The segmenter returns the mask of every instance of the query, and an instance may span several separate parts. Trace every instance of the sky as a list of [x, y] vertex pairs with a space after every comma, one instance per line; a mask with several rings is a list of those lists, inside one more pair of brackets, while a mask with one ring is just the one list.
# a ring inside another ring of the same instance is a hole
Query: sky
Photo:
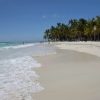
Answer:
[[0, 0], [0, 42], [14, 41], [39, 41], [43, 40], [43, 35], [44, 31], [52, 25], [56, 25], [56, 23], [61, 22], [68, 23], [68, 19], [69, 20], [73, 18], [84, 18], [88, 19], [94, 17], [98, 15], [100, 15], [100, 0]]

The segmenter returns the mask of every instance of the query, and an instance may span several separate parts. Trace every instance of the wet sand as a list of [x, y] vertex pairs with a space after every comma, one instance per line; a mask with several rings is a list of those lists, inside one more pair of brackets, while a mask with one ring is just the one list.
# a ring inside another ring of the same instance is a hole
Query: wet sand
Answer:
[[67, 50], [63, 50], [57, 49], [57, 54], [50, 55], [46, 56], [36, 57], [35, 58], [38, 62], [42, 64], [42, 67], [38, 69], [36, 69], [37, 72], [40, 76], [39, 80], [41, 84], [45, 89], [39, 93], [33, 95], [33, 100], [100, 100], [100, 58], [95, 56], [77, 52]]

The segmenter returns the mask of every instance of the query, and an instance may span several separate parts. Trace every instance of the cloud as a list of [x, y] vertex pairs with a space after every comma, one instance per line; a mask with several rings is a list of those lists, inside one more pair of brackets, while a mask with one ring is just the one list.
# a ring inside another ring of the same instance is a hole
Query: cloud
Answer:
[[59, 18], [60, 16], [56, 14], [54, 14], [53, 13], [52, 18]]
[[59, 18], [60, 16], [56, 14], [52, 14], [50, 15], [46, 16], [48, 15], [43, 15], [42, 17], [43, 19], [50, 18]]
[[45, 19], [48, 17], [45, 15], [43, 15], [42, 18]]

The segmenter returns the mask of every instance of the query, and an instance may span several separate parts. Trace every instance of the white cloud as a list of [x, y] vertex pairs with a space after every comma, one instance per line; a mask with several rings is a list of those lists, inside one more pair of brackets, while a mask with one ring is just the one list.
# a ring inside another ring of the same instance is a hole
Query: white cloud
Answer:
[[59, 18], [60, 16], [56, 14], [52, 14], [50, 15], [46, 16], [48, 15], [43, 15], [42, 17], [43, 19], [50, 18]]
[[48, 17], [45, 15], [42, 16], [43, 20], [44, 19]]
[[56, 14], [54, 14], [53, 13], [52, 18], [59, 18], [60, 16]]

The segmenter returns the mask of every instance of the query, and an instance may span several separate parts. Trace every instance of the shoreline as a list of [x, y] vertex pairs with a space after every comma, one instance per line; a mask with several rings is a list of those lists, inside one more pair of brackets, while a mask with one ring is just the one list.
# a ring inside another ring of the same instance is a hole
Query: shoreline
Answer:
[[[34, 92], [32, 93], [33, 95], [33, 99], [40, 100], [45, 100], [54, 99], [61, 100], [62, 98], [67, 99], [73, 100], [75, 97], [75, 100], [79, 100], [83, 97], [84, 99], [82, 100], [92, 100], [92, 98], [99, 100], [100, 98], [98, 94], [100, 94], [99, 86], [100, 82], [99, 78], [100, 78], [99, 70], [100, 70], [99, 65], [100, 67], [100, 43], [98, 42], [52, 42], [50, 43], [45, 43], [31, 44], [25, 45], [27, 44], [22, 45], [12, 46], [9, 48], [3, 50], [0, 49], [2, 51], [0, 55], [5, 54], [5, 57], [4, 55], [0, 57], [2, 59], [1, 63], [2, 66], [6, 66], [4, 68], [8, 67], [11, 68], [11, 65], [14, 70], [14, 72], [18, 71], [20, 74], [15, 74], [15, 78], [18, 75], [19, 79], [22, 78], [26, 85], [22, 94], [25, 92], [27, 96], [24, 97], [27, 98], [31, 98], [31, 94], [30, 94], [28, 95], [25, 91], [31, 90], [31, 88]], [[30, 78], [34, 76], [35, 77], [31, 80], [35, 83], [31, 86], [30, 87], [31, 83], [28, 79], [32, 79]], [[19, 83], [13, 88], [16, 88], [21, 85], [22, 87], [25, 86], [20, 84], [24, 84], [19, 82]], [[32, 68], [37, 66], [43, 65], [42, 66], [42, 67], [38, 69], [38, 68], [34, 69]], [[5, 58], [6, 62], [7, 60], [7, 64], [4, 62], [2, 62]], [[12, 92], [11, 88], [7, 87], [5, 89], [9, 88]], [[20, 92], [16, 93], [18, 92], [14, 93], [17, 95]], [[80, 99], [79, 99], [78, 95], [79, 93], [80, 98]], [[40, 78], [38, 80], [38, 74]], [[8, 99], [10, 100], [10, 94]], [[70, 98], [72, 94], [73, 98]], [[6, 95], [2, 97], [6, 98]], [[25, 74], [21, 74], [22, 72]], [[6, 79], [10, 79], [12, 78], [8, 78]], [[0, 69], [2, 70], [3, 67]], [[12, 77], [14, 74], [13, 72]], [[15, 79], [16, 83], [16, 78], [13, 79]], [[10, 83], [13, 84], [13, 83], [14, 82]], [[14, 68], [15, 65], [15, 70]], [[5, 80], [6, 76], [4, 79]], [[37, 76], [36, 80], [35, 79]], [[5, 85], [7, 84], [2, 84]]]
[[41, 84], [44, 88], [44, 90], [39, 93], [35, 94], [33, 94], [33, 98], [37, 100], [62, 100], [60, 99], [67, 100], [99, 100], [100, 98], [99, 93], [100, 95], [100, 78], [99, 80], [100, 75], [99, 70], [100, 70], [99, 65], [100, 67], [100, 58], [92, 55], [84, 54], [86, 53], [74, 52], [75, 51], [57, 49], [57, 53], [56, 54], [48, 55], [40, 57], [35, 57], [35, 58], [38, 62], [42, 64], [42, 67], [38, 69], [36, 69], [36, 72], [40, 75], [40, 79], [39, 80]]
[[60, 49], [70, 50], [79, 52], [84, 53], [90, 54], [93, 55], [100, 57], [100, 42], [93, 42], [87, 41], [89, 42], [59, 42], [54, 45]]

